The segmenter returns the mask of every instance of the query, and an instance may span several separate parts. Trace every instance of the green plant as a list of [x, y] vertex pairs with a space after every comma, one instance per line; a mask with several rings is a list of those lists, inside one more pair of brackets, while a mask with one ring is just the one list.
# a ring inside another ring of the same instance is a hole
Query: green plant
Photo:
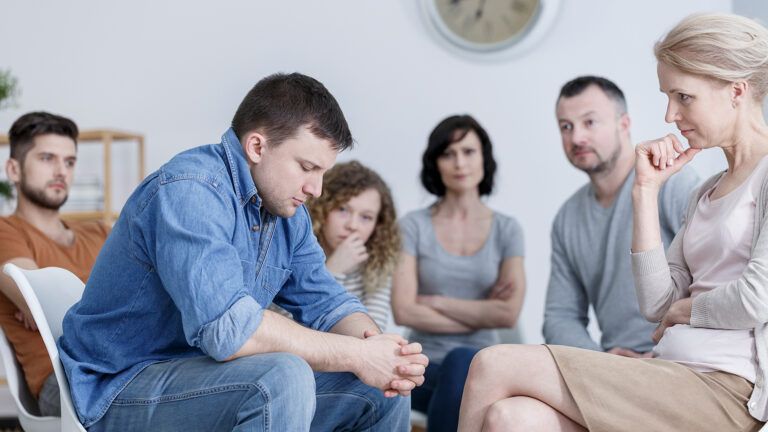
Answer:
[[10, 182], [6, 181], [0, 181], [0, 197], [5, 198], [3, 199], [10, 200], [13, 196], [13, 188]]
[[[11, 74], [10, 70], [0, 70], [0, 110], [13, 105], [20, 92], [17, 79]], [[13, 197], [13, 188], [11, 183], [7, 181], [0, 181], [0, 199], [9, 200]]]
[[13, 105], [20, 92], [17, 79], [11, 74], [10, 70], [0, 70], [0, 109]]

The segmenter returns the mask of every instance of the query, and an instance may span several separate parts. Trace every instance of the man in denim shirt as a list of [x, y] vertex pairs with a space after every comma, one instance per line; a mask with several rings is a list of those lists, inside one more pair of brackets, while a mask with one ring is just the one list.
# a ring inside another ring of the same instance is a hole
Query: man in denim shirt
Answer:
[[[322, 174], [334, 164], [338, 152], [352, 145], [351, 133], [336, 101], [320, 82], [300, 74], [274, 75], [261, 80], [245, 97], [221, 143], [182, 152], [146, 179], [128, 200], [95, 265], [81, 301], [67, 313], [59, 347], [80, 421], [91, 430], [277, 431], [338, 430], [408, 431], [410, 401], [400, 397], [422, 383], [426, 361], [418, 344], [409, 344], [397, 335], [382, 335], [361, 304], [338, 285], [324, 267], [324, 255], [314, 236], [304, 200], [321, 194]], [[290, 312], [302, 326], [265, 309], [273, 301]]]

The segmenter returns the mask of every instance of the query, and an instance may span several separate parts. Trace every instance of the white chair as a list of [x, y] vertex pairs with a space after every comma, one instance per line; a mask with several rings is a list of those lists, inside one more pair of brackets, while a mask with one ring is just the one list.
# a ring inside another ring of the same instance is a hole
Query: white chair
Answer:
[[0, 356], [3, 362], [6, 376], [6, 380], [12, 397], [16, 405], [19, 422], [25, 431], [34, 432], [53, 432], [61, 430], [60, 417], [40, 416], [39, 410], [37, 402], [30, 393], [23, 374], [22, 369], [15, 356], [15, 354], [4, 333], [0, 330]]
[[[67, 310], [81, 298], [85, 285], [74, 275], [68, 271], [60, 268], [52, 267], [36, 270], [24, 270], [12, 264], [6, 264], [3, 268], [4, 273], [13, 279], [24, 298], [30, 310], [42, 337], [52, 363], [55, 375], [60, 387], [61, 413], [61, 432], [85, 432], [84, 427], [80, 424], [71, 399], [68, 381], [60, 361], [56, 341], [62, 334], [62, 321]], [[44, 429], [26, 429], [31, 432]]]

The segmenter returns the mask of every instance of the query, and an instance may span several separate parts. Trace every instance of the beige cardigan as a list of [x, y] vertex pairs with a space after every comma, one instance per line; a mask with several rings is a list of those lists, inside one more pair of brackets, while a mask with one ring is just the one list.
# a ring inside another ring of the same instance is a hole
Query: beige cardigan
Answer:
[[[764, 229], [768, 223], [768, 175], [764, 178], [756, 203], [754, 228], [750, 260], [742, 275], [737, 279], [697, 296], [693, 302], [690, 326], [719, 329], [754, 329], [758, 368], [754, 389], [748, 403], [749, 412], [756, 420], [765, 421], [768, 417], [768, 393], [765, 388], [768, 369], [768, 229]], [[714, 185], [724, 173], [719, 173], [706, 181], [690, 200], [683, 225], [668, 248], [666, 257], [662, 246], [652, 250], [631, 254], [635, 285], [641, 313], [650, 321], [659, 322], [674, 302], [689, 296], [688, 288], [693, 280], [683, 255], [683, 239], [687, 230], [687, 222], [694, 214], [700, 197]]]

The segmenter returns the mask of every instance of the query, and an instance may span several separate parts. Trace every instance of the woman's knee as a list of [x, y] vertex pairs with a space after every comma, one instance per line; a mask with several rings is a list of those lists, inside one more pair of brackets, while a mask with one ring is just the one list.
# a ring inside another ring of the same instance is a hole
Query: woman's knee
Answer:
[[510, 375], [529, 375], [543, 359], [543, 355], [549, 355], [545, 347], [537, 345], [524, 345], [508, 344], [506, 345], [497, 345], [486, 348], [478, 352], [472, 361], [467, 380], [467, 385], [485, 383], [489, 381], [496, 382], [503, 377], [510, 377]]
[[514, 355], [514, 350], [515, 346], [509, 345], [495, 345], [481, 350], [475, 355], [471, 363], [470, 370], [470, 376], [475, 377], [481, 377], [495, 373], [500, 368], [504, 368], [509, 366]]
[[493, 432], [510, 431], [540, 431], [555, 430], [557, 426], [550, 423], [553, 419], [554, 413], [548, 412], [553, 410], [541, 402], [527, 397], [513, 397], [498, 401], [490, 406], [487, 411], [484, 421], [483, 431]]

